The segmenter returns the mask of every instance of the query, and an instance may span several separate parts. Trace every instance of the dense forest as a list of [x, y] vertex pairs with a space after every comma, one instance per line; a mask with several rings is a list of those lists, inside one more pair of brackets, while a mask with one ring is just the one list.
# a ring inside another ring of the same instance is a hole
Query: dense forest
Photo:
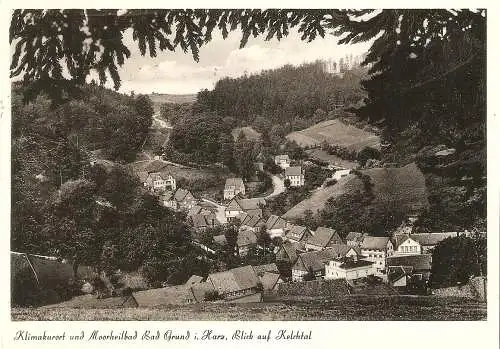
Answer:
[[350, 106], [357, 106], [362, 102], [365, 95], [360, 86], [360, 80], [366, 76], [366, 69], [358, 66], [352, 67], [347, 66], [343, 68], [342, 75], [332, 73], [327, 70], [323, 61], [317, 61], [313, 63], [306, 63], [299, 66], [286, 65], [277, 69], [267, 70], [257, 74], [245, 75], [238, 78], [224, 78], [218, 81], [213, 91], [203, 90], [198, 93], [197, 103], [223, 117], [233, 117], [237, 126], [244, 124], [252, 124], [256, 118], [263, 117], [273, 124], [281, 124], [303, 119], [307, 120], [312, 119], [316, 111], [320, 109], [326, 113], [334, 111], [337, 105]]

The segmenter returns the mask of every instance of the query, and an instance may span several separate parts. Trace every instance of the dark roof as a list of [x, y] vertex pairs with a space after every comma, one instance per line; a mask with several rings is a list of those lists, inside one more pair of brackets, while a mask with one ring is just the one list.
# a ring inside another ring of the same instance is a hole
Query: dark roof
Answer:
[[387, 246], [388, 240], [389, 242], [389, 237], [382, 237], [366, 236], [363, 240], [361, 247], [362, 249], [377, 250], [385, 250]]
[[285, 177], [288, 176], [297, 176], [302, 174], [302, 167], [300, 166], [292, 166], [285, 169]]
[[240, 230], [238, 233], [236, 243], [238, 247], [241, 247], [251, 245], [255, 245], [257, 242], [257, 238], [256, 233], [250, 230]]
[[257, 287], [259, 280], [252, 266], [245, 266], [243, 267], [235, 268], [227, 271], [210, 274], [208, 278], [212, 283], [216, 291], [217, 290], [223, 294], [231, 292], [240, 291], [248, 289]]
[[295, 225], [290, 225], [287, 229], [287, 231], [285, 235], [287, 239], [288, 238], [294, 240], [299, 241], [303, 239], [304, 235], [307, 231], [307, 228], [303, 226]]
[[184, 200], [187, 197], [185, 196], [191, 195], [192, 197], [192, 195], [189, 191], [185, 189], [179, 188], [175, 193], [174, 197], [177, 202]]
[[191, 215], [191, 220], [195, 229], [199, 229], [209, 227], [213, 227], [219, 223], [216, 219], [215, 215], [212, 213], [207, 215], [200, 214], [196, 214], [192, 216]]
[[321, 251], [316, 251], [304, 253], [299, 255], [294, 267], [296, 269], [308, 271], [311, 267], [313, 271], [317, 271], [323, 269], [325, 264], [332, 260], [341, 258], [346, 256], [346, 255], [352, 248], [346, 245], [335, 244], [330, 248], [325, 249]]
[[327, 246], [330, 242], [336, 233], [337, 232], [333, 229], [324, 227], [319, 227], [316, 231], [314, 235], [309, 238], [306, 242], [306, 243], [323, 248]]
[[259, 276], [260, 276], [266, 272], [273, 273], [279, 273], [279, 271], [276, 264], [275, 263], [271, 263], [269, 264], [259, 265], [257, 266], [253, 266], [255, 273]]
[[287, 255], [291, 263], [295, 263], [298, 257], [298, 254], [296, 248], [297, 246], [291, 242], [289, 241], [284, 241], [281, 246], [280, 249], [283, 249]]
[[438, 244], [440, 242], [449, 237], [456, 237], [458, 234], [454, 232], [445, 232], [443, 233], [423, 233], [411, 234], [410, 237], [421, 244], [423, 246], [434, 246]]
[[266, 227], [268, 230], [273, 229], [283, 229], [286, 227], [287, 223], [284, 219], [276, 215], [272, 215], [267, 219], [266, 223]]
[[395, 256], [388, 257], [386, 260], [387, 267], [401, 266], [408, 267], [412, 267], [414, 271], [425, 270], [431, 270], [432, 254], [421, 254], [419, 255]]
[[373, 264], [374, 263], [369, 261], [363, 260], [354, 260], [350, 258], [345, 258], [343, 262], [339, 267], [343, 269], [351, 269], [365, 266], [369, 266]]
[[[234, 210], [230, 207], [234, 207], [237, 206], [248, 213], [250, 213], [249, 211], [254, 210], [260, 210], [261, 213], [260, 206], [266, 204], [265, 200], [261, 198], [246, 199], [242, 199], [235, 197], [230, 202], [226, 208], [226, 210]], [[254, 215], [257, 213], [252, 213]]]

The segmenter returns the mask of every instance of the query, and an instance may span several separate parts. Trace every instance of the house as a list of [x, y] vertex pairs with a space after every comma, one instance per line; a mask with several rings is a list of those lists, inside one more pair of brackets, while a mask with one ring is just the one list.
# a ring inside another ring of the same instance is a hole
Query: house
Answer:
[[267, 220], [265, 224], [266, 229], [269, 234], [271, 238], [276, 237], [282, 237], [287, 226], [288, 226], [288, 222], [282, 218], [276, 215], [271, 215]]
[[397, 255], [422, 254], [422, 249], [420, 243], [412, 238], [410, 235], [404, 234], [396, 234], [393, 239], [394, 250], [394, 254]]
[[209, 274], [207, 278], [207, 282], [212, 284], [214, 290], [218, 292], [220, 296], [227, 300], [243, 297], [257, 293], [260, 281], [253, 268], [250, 265], [232, 269], [226, 271]]
[[349, 232], [347, 236], [346, 237], [346, 244], [349, 246], [356, 247], [360, 247], [366, 235], [366, 234], [361, 233], [357, 232]]
[[330, 261], [325, 267], [325, 279], [337, 279], [354, 280], [366, 277], [375, 274], [375, 269], [372, 262], [355, 258], [345, 258], [341, 259], [334, 259]]
[[314, 234], [305, 241], [305, 246], [306, 250], [314, 250], [318, 251], [322, 250], [326, 248], [332, 244], [343, 244], [342, 240], [338, 234], [334, 229], [323, 227], [319, 227]]
[[392, 286], [399, 287], [406, 287], [410, 277], [416, 277], [425, 280], [429, 280], [431, 272], [432, 260], [432, 254], [421, 254], [419, 255], [393, 256], [387, 258], [386, 265], [387, 263], [387, 269], [388, 279]]
[[299, 254], [304, 252], [305, 248], [302, 244], [294, 242], [288, 241], [284, 241], [281, 245], [276, 253], [276, 261], [289, 263], [291, 265], [295, 264], [298, 258]]
[[357, 257], [357, 253], [352, 247], [345, 245], [331, 245], [333, 246], [321, 251], [316, 251], [308, 252], [298, 255], [297, 261], [295, 263], [292, 268], [292, 281], [304, 281], [308, 274], [312, 274], [311, 277], [316, 278], [322, 278], [325, 274], [325, 265], [329, 263], [332, 260], [347, 257]]
[[211, 213], [207, 215], [200, 214], [196, 214], [190, 217], [190, 222], [195, 230], [198, 232], [202, 232], [205, 231], [210, 228], [213, 228], [219, 225], [219, 223], [213, 213]]
[[411, 238], [419, 243], [421, 247], [422, 254], [432, 253], [432, 251], [436, 245], [447, 238], [452, 237], [456, 237], [460, 235], [459, 233], [455, 232], [444, 232], [440, 233], [422, 233], [410, 234]]
[[176, 189], [176, 181], [168, 169], [168, 165], [160, 160], [154, 160], [145, 167], [143, 171], [138, 172], [137, 174], [139, 178], [145, 187], [154, 192], [161, 192], [165, 191], [167, 187], [174, 192]]
[[251, 231], [257, 232], [261, 231], [264, 226], [265, 226], [265, 222], [263, 218], [259, 214], [253, 215], [251, 215], [245, 212], [242, 213], [236, 217], [240, 222], [240, 229], [249, 230], [253, 230]]
[[159, 199], [161, 204], [166, 207], [176, 210], [178, 209], [178, 204], [176, 200], [174, 198], [174, 192], [168, 190], [166, 191], [160, 195]]
[[393, 255], [393, 245], [389, 238], [390, 237], [382, 237], [366, 236], [363, 240], [361, 247], [361, 254], [365, 260], [373, 262], [376, 269], [376, 274], [378, 275], [385, 274], [386, 268], [386, 258]]
[[185, 189], [180, 188], [175, 192], [174, 199], [177, 203], [179, 209], [185, 210], [189, 210], [196, 205], [197, 201], [197, 200], [191, 192]]
[[197, 204], [198, 205], [194, 205], [189, 211], [188, 210], [187, 217], [190, 217], [197, 214], [205, 215], [209, 215], [213, 213], [213, 211], [208, 208], [202, 206]]
[[245, 195], [245, 186], [242, 178], [227, 178], [225, 184], [223, 196], [224, 200], [228, 200], [232, 199], [239, 194]]
[[304, 171], [301, 166], [292, 166], [294, 167], [289, 167], [285, 168], [285, 181], [287, 178], [290, 182], [290, 186], [293, 187], [297, 187], [302, 186], [305, 184], [304, 177]]
[[212, 292], [215, 291], [213, 284], [207, 280], [206, 282], [202, 282], [195, 284], [192, 285], [190, 289], [194, 299], [197, 303], [200, 303], [205, 301], [205, 297], [208, 292]]
[[277, 265], [274, 263], [270, 263], [268, 264], [253, 266], [255, 272], [259, 277], [263, 275], [265, 273], [274, 273], [279, 274], [279, 271]]
[[226, 207], [225, 212], [226, 220], [230, 221], [234, 220], [237, 216], [245, 212], [251, 215], [258, 215], [262, 216], [262, 208], [260, 208], [266, 204], [265, 200], [261, 198], [246, 199], [242, 199], [235, 197], [230, 201]]
[[288, 240], [294, 242], [302, 242], [310, 238], [312, 235], [308, 228], [304, 227], [305, 226], [293, 225], [289, 225], [286, 229], [285, 233], [284, 240]]
[[349, 169], [337, 169], [332, 175], [332, 179], [339, 180], [344, 177], [348, 176], [350, 174], [351, 170]]
[[284, 282], [279, 273], [268, 272], [264, 272], [261, 277], [260, 275], [259, 278], [264, 292], [272, 292], [277, 290], [280, 283]]
[[290, 159], [288, 155], [286, 154], [282, 155], [276, 155], [274, 159], [276, 165], [281, 167], [283, 169], [290, 167]]
[[236, 244], [238, 250], [238, 254], [241, 256], [246, 256], [251, 248], [256, 247], [257, 245], [257, 237], [254, 231], [252, 230], [240, 230], [238, 232]]

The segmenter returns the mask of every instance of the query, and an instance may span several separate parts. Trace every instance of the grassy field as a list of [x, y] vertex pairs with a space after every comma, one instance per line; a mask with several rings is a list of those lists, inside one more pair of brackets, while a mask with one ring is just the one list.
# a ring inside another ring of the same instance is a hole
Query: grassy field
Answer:
[[[400, 168], [376, 168], [360, 171], [371, 177], [371, 181], [374, 185], [373, 190], [375, 198], [372, 204], [375, 207], [386, 207], [391, 204], [394, 207], [402, 207], [409, 211], [429, 206], [425, 181], [425, 177], [415, 164], [410, 164]], [[315, 213], [323, 209], [329, 198], [338, 196], [358, 189], [362, 191], [363, 185], [362, 181], [353, 174], [343, 178], [336, 184], [313, 192], [311, 197], [301, 202], [285, 213], [284, 219], [295, 219], [304, 217], [305, 210], [310, 210]]]
[[77, 320], [81, 321], [94, 320], [158, 320], [162, 321], [183, 320], [282, 320], [286, 321], [309, 320], [367, 320], [486, 320], [487, 316], [486, 304], [475, 301], [458, 298], [419, 297], [405, 296], [351, 296], [342, 299], [326, 300], [316, 300], [270, 303], [226, 304], [216, 303], [165, 306], [160, 308], [87, 309], [69, 308], [15, 308], [11, 310], [12, 321], [30, 321], [37, 320], [60, 321]]
[[304, 130], [292, 132], [285, 137], [290, 141], [294, 140], [301, 146], [308, 146], [319, 145], [325, 141], [331, 144], [335, 144], [359, 151], [363, 148], [367, 146], [378, 148], [380, 144], [380, 138], [373, 133], [361, 129], [351, 125], [347, 125], [338, 119], [333, 120], [328, 120], [314, 125]]
[[307, 199], [302, 201], [293, 207], [283, 215], [284, 219], [292, 220], [304, 217], [305, 211], [310, 210], [315, 214], [322, 210], [327, 202], [330, 198], [339, 196], [361, 186], [363, 182], [353, 175], [351, 175], [342, 178], [334, 185], [323, 188], [320, 188], [312, 192], [311, 196]]

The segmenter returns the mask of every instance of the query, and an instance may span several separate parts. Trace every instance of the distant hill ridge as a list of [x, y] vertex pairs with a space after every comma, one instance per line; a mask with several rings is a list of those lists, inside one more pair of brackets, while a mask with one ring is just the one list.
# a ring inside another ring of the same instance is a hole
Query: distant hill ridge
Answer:
[[197, 95], [195, 94], [163, 94], [153, 93], [148, 95], [155, 104], [170, 103], [178, 104], [189, 103], [193, 103], [196, 101]]

